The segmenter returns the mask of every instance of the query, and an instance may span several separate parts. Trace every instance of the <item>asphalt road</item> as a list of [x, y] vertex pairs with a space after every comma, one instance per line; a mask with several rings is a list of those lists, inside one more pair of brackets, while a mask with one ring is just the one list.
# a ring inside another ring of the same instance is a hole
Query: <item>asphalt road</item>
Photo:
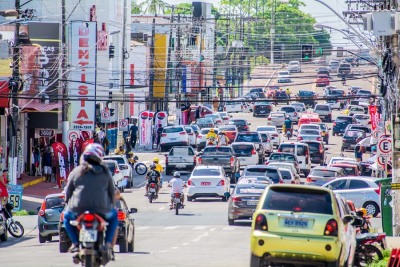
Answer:
[[[137, 208], [138, 212], [135, 216], [136, 227], [135, 242], [135, 252], [127, 254], [116, 253], [116, 261], [106, 266], [146, 266], [183, 267], [192, 266], [239, 267], [248, 266], [250, 251], [249, 247], [250, 221], [239, 222], [232, 226], [227, 225], [227, 203], [220, 200], [208, 199], [188, 203], [178, 216], [168, 209], [169, 199], [169, 189], [165, 186], [161, 189], [159, 199], [151, 204], [144, 195], [144, 176], [135, 176], [135, 188], [127, 190], [123, 194], [129, 206]], [[0, 243], [1, 266], [73, 266], [71, 254], [59, 254], [57, 238], [52, 242], [44, 244], [39, 244], [37, 236], [36, 223], [36, 215], [19, 218], [27, 230], [25, 236], [19, 240], [12, 238], [7, 242]], [[290, 87], [294, 95], [301, 88], [311, 89], [322, 95], [322, 88], [318, 88], [313, 84], [316, 66], [303, 67], [303, 73], [294, 75], [293, 82]], [[341, 137], [330, 135], [328, 161], [331, 156], [337, 156], [341, 154], [340, 149]], [[253, 130], [258, 126], [266, 124], [266, 118], [253, 118], [251, 113], [245, 114], [233, 114], [233, 116], [248, 119], [251, 124], [250, 128]], [[150, 163], [156, 155], [164, 163], [164, 155], [158, 152], [146, 153], [138, 152], [139, 160]], [[260, 70], [261, 75], [266, 79], [251, 80], [250, 86], [264, 86], [274, 71], [269, 70], [264, 71]], [[359, 80], [348, 81], [348, 85], [357, 85], [370, 89], [374, 79], [361, 79]], [[371, 66], [361, 67], [360, 72], [370, 72]], [[380, 228], [379, 219], [374, 219], [374, 227]], [[276, 83], [275, 77], [271, 77], [270, 85]], [[332, 83], [342, 89], [340, 81]], [[348, 156], [353, 157], [353, 152], [344, 152]], [[333, 119], [341, 113], [334, 111]], [[164, 183], [172, 177], [164, 176]]]

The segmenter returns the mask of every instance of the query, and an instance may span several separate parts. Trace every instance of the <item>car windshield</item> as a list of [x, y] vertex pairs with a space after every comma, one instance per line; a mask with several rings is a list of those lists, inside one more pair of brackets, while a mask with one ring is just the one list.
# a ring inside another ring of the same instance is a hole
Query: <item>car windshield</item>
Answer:
[[[329, 214], [333, 214], [332, 205], [332, 201], [330, 193], [324, 190], [311, 190], [307, 188], [299, 188], [279, 187], [277, 188], [270, 188], [268, 192], [264, 202], [261, 208], [268, 210], [273, 210], [308, 213]], [[288, 221], [285, 220], [285, 224], [288, 224], [287, 228], [288, 227], [295, 223], [290, 222], [295, 219], [288, 219]]]
[[319, 132], [318, 130], [308, 129], [303, 129], [300, 131], [300, 135], [318, 135], [319, 137]]
[[229, 124], [234, 125], [245, 125], [247, 124], [245, 120], [231, 120], [230, 119]]
[[316, 105], [315, 110], [318, 110], [329, 111], [329, 105]]
[[126, 164], [125, 163], [125, 162], [123, 158], [121, 157], [108, 157], [103, 159], [107, 160], [105, 159], [113, 160], [117, 161], [118, 165]]
[[235, 152], [236, 155], [239, 156], [243, 155], [247, 155], [251, 154], [252, 150], [254, 149], [254, 145], [248, 144], [232, 144], [232, 147]]
[[65, 203], [64, 202], [64, 198], [62, 197], [58, 197], [52, 197], [46, 198], [46, 209], [51, 209], [57, 207], [64, 207]]
[[349, 130], [344, 134], [344, 137], [356, 138], [360, 138], [365, 136], [365, 132], [361, 131], [357, 131]]
[[294, 155], [286, 154], [282, 154], [274, 153], [270, 155], [269, 160], [287, 161], [296, 161], [296, 159]]
[[282, 106], [281, 111], [284, 111], [288, 113], [292, 113], [295, 112], [295, 108], [293, 107], [283, 107]]
[[217, 128], [219, 129], [217, 130], [223, 131], [221, 130], [228, 131], [236, 131], [236, 127], [234, 126], [221, 126]]
[[260, 138], [258, 134], [259, 133], [249, 134], [251, 133], [246, 133], [244, 134], [238, 134], [237, 138], [236, 138], [235, 142], [261, 142]]
[[220, 169], [206, 169], [200, 168], [202, 169], [194, 169], [192, 173], [192, 176], [220, 176], [221, 174], [221, 173]]
[[220, 155], [222, 154], [231, 155], [231, 148], [229, 147], [207, 147], [205, 148], [203, 153], [209, 155]]
[[235, 193], [237, 194], [256, 195], [261, 195], [264, 191], [267, 185], [265, 184], [252, 184], [250, 185], [244, 185], [236, 186], [236, 188]]
[[177, 133], [182, 132], [185, 130], [181, 127], [172, 127], [168, 128], [165, 128], [163, 129], [163, 133]]
[[[210, 129], [203, 129], [199, 132], [201, 133], [199, 134], [206, 135], [209, 133]], [[214, 131], [217, 135], [218, 131], [218, 130], [214, 129]]]
[[337, 172], [332, 170], [326, 170], [312, 169], [310, 174], [311, 176], [328, 177], [335, 177], [337, 176]]

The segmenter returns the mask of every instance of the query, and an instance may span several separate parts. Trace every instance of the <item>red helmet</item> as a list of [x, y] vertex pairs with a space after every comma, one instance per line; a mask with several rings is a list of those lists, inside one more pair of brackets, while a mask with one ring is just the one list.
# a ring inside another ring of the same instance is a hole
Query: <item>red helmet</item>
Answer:
[[83, 157], [84, 155], [85, 160], [91, 160], [95, 162], [100, 163], [102, 160], [105, 154], [103, 146], [97, 143], [91, 143], [85, 147], [85, 149], [82, 154]]

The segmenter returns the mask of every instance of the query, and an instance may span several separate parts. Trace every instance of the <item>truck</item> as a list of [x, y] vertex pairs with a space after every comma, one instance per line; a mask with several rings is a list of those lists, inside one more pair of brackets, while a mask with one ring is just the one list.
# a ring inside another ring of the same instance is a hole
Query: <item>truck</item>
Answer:
[[194, 150], [191, 146], [174, 146], [174, 147], [170, 149], [169, 153], [164, 156], [166, 157], [165, 164], [166, 167], [165, 170], [166, 175], [171, 175], [175, 171], [181, 170], [185, 170], [191, 172], [194, 168], [196, 165], [196, 154]]
[[235, 183], [239, 177], [240, 167], [240, 161], [236, 158], [234, 150], [229, 146], [206, 146], [197, 156], [197, 165], [208, 165], [219, 166], [223, 167], [226, 174], [230, 177], [231, 183]]

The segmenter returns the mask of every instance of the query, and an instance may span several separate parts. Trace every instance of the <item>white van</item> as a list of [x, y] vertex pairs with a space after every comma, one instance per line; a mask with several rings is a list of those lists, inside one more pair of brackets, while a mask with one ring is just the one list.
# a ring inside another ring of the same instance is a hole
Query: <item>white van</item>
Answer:
[[278, 148], [278, 152], [281, 152], [292, 153], [297, 156], [299, 163], [299, 167], [300, 171], [304, 173], [305, 177], [307, 177], [311, 169], [311, 165], [310, 154], [308, 144], [302, 143], [289, 142], [285, 142], [280, 144]]
[[237, 112], [235, 113], [242, 112], [242, 102], [240, 101], [227, 101], [225, 104], [224, 111], [230, 113]]

